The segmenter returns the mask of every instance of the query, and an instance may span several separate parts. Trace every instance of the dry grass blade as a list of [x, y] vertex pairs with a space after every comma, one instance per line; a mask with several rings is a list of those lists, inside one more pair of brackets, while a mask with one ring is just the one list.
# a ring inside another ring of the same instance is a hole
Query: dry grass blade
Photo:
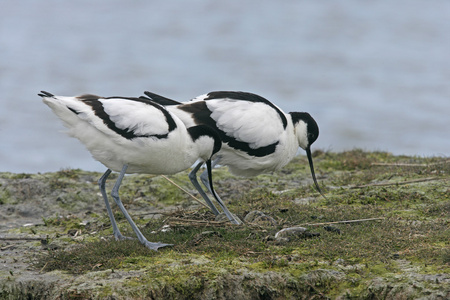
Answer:
[[43, 241], [47, 240], [47, 238], [39, 237], [18, 237], [20, 236], [10, 237], [0, 236], [0, 240], [4, 240], [19, 241], [23, 240], [38, 241]]
[[337, 221], [318, 223], [307, 223], [299, 225], [300, 226], [319, 226], [331, 224], [341, 224], [354, 223], [363, 222], [380, 220], [384, 220], [386, 218], [382, 217], [379, 217], [375, 218], [369, 218], [365, 219], [349, 220]]
[[428, 178], [423, 178], [419, 179], [409, 180], [401, 182], [392, 182], [372, 183], [363, 185], [351, 186], [348, 188], [353, 189], [362, 188], [374, 186], [383, 186], [402, 185], [416, 183], [424, 182], [428, 181], [441, 180], [447, 181], [448, 179], [449, 178], [430, 177], [426, 177]]
[[234, 225], [228, 221], [218, 221], [198, 220], [192, 219], [178, 218], [174, 217], [176, 218], [168, 218], [166, 222], [170, 225], [175, 226], [191, 226], [196, 227], [213, 226], [217, 227], [218, 226], [229, 226]]
[[446, 160], [444, 161], [435, 163], [425, 164], [404, 163], [381, 163], [377, 162], [371, 163], [371, 165], [378, 166], [388, 166], [413, 167], [426, 167], [450, 163], [450, 160]]
[[180, 186], [172, 180], [167, 177], [168, 176], [162, 175], [160, 175], [172, 184], [187, 194], [196, 201], [200, 204], [207, 208], [209, 208], [206, 204], [201, 201], [192, 194], [185, 189]]

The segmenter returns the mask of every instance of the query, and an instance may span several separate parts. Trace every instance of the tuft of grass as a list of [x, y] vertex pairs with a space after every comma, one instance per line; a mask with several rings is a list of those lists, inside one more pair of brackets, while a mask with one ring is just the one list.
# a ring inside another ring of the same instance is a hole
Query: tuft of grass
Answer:
[[39, 269], [47, 271], [60, 269], [76, 274], [84, 273], [90, 271], [109, 269], [117, 269], [126, 265], [127, 261], [131, 262], [141, 256], [148, 256], [152, 253], [145, 248], [140, 246], [138, 241], [124, 240], [126, 241], [115, 241], [112, 239], [107, 239], [78, 245], [68, 250], [59, 249], [55, 250], [49, 250], [45, 260], [38, 261], [35, 265]]

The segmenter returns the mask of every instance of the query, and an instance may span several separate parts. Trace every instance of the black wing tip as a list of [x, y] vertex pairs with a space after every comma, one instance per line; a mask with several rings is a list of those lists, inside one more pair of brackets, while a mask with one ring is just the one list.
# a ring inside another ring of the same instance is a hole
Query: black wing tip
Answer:
[[170, 99], [154, 93], [147, 91], [146, 91], [143, 93], [147, 96], [142, 96], [139, 98], [144, 99], [149, 99], [152, 101], [164, 106], [173, 105], [177, 105], [182, 103], [172, 99]]
[[42, 92], [38, 93], [38, 96], [43, 97], [54, 97], [54, 95], [50, 93], [45, 91], [40, 91]]

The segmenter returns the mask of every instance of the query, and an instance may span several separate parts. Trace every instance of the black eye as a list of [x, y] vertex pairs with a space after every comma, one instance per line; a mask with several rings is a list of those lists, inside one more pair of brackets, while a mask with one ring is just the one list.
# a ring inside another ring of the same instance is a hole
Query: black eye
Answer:
[[310, 131], [307, 135], [309, 144], [311, 144], [317, 139], [317, 135], [311, 132]]

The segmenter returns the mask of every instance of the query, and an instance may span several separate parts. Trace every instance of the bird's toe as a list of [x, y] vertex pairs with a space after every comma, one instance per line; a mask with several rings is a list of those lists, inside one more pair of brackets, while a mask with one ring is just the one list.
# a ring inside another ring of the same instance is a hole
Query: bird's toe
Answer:
[[173, 244], [160, 243], [160, 242], [155, 243], [149, 242], [148, 241], [143, 244], [149, 249], [157, 251], [160, 248], [173, 246]]

